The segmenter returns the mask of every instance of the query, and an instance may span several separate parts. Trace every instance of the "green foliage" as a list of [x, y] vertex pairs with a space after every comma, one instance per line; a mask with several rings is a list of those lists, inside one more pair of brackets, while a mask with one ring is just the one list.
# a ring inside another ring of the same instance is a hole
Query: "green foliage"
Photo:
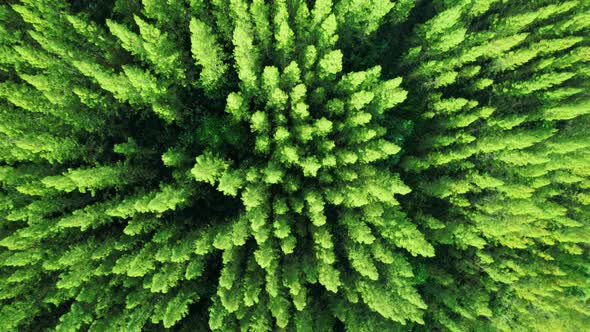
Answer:
[[[586, 98], [581, 92], [589, 88], [584, 82], [585, 69], [571, 57], [569, 66], [551, 66], [566, 52], [576, 53], [587, 41], [582, 32], [549, 35], [536, 32], [575, 16], [574, 7], [581, 3], [574, 1], [556, 5], [549, 2], [495, 6], [488, 7], [487, 17], [474, 13], [470, 3], [455, 6], [450, 2], [446, 10], [418, 29], [426, 36], [441, 31], [434, 26], [447, 21], [446, 29], [461, 29], [462, 40], [455, 40], [455, 50], [443, 54], [424, 51], [406, 57], [405, 68], [415, 68], [410, 75], [412, 82], [421, 86], [415, 100], [422, 105], [414, 108], [411, 117], [420, 129], [432, 136], [427, 146], [408, 147], [408, 154], [402, 165], [416, 185], [407, 202], [422, 202], [407, 211], [419, 224], [432, 229], [427, 237], [436, 248], [437, 243], [444, 245], [449, 265], [432, 267], [426, 299], [435, 309], [429, 312], [428, 321], [433, 328], [453, 330], [567, 330], [588, 322], [587, 311], [579, 309], [588, 304], [586, 277], [587, 264], [582, 262], [588, 254], [588, 245], [578, 245], [572, 250], [563, 233], [578, 233], [575, 241], [585, 242], [587, 205], [571, 198], [573, 192], [584, 191], [573, 177], [562, 178], [561, 169], [573, 175], [579, 174], [577, 160], [586, 159], [588, 146], [583, 143], [572, 145], [574, 132], [587, 136], [587, 129], [576, 129], [588, 125]], [[440, 85], [440, 74], [450, 70], [461, 72], [459, 81], [449, 81], [446, 88]], [[552, 321], [563, 321], [564, 325], [553, 328], [534, 324], [541, 315]], [[467, 142], [456, 139], [467, 133], [472, 137]], [[424, 217], [427, 213], [435, 215], [436, 224]], [[556, 162], [557, 158], [573, 160], [568, 164]], [[548, 290], [555, 284], [565, 285], [554, 291]], [[460, 288], [472, 294], [460, 295]], [[585, 5], [578, 9], [586, 12], [589, 6]], [[432, 203], [439, 207], [436, 212], [431, 209]], [[481, 84], [488, 79], [493, 84]], [[453, 274], [460, 270], [461, 277]]]
[[205, 23], [194, 18], [190, 20], [191, 43], [191, 50], [194, 58], [197, 64], [203, 66], [200, 75], [200, 81], [205, 90], [211, 93], [218, 89], [223, 82], [223, 76], [227, 70], [227, 66], [223, 61], [223, 51], [218, 44], [212, 31]]
[[590, 251], [590, 4], [586, 1], [414, 0], [276, 0], [174, 0], [110, 1], [20, 0], [0, 4], [0, 330], [177, 331], [584, 331], [590, 324]]

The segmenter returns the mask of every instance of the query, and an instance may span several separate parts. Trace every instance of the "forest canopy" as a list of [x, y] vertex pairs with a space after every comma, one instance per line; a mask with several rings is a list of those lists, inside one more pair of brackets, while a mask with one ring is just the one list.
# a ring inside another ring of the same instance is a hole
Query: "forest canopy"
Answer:
[[316, 0], [6, 0], [0, 6], [0, 331], [370, 331], [583, 331], [590, 326], [590, 3], [586, 0]]

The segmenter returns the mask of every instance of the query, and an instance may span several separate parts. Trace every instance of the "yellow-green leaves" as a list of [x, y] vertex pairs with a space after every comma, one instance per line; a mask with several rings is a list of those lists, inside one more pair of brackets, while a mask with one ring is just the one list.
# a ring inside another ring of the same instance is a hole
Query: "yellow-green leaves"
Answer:
[[279, 53], [285, 61], [288, 60], [293, 50], [294, 44], [294, 32], [289, 26], [289, 15], [286, 0], [278, 0], [273, 3], [274, 14], [273, 19], [275, 44], [274, 47]]
[[259, 132], [263, 133], [268, 131], [270, 128], [270, 124], [267, 116], [266, 113], [259, 111], [255, 111], [257, 112], [253, 113], [251, 119], [250, 117], [251, 126], [251, 130], [254, 132]]
[[252, 23], [248, 15], [243, 15], [248, 13], [248, 6], [244, 0], [232, 0], [230, 6], [236, 18], [235, 26], [233, 33], [234, 56], [236, 63], [239, 78], [243, 85], [245, 92], [249, 94], [254, 94], [257, 89], [259, 68], [259, 55], [257, 47], [254, 44]]
[[143, 47], [143, 42], [140, 36], [136, 34], [131, 31], [124, 25], [111, 20], [107, 20], [106, 23], [109, 28], [111, 33], [117, 37], [121, 42], [123, 47], [130, 52], [135, 55], [141, 56], [145, 56], [145, 51]]
[[319, 62], [319, 74], [320, 78], [326, 79], [327, 78], [331, 78], [342, 70], [342, 59], [343, 55], [340, 50], [336, 50], [330, 52], [323, 57]]
[[339, 1], [336, 6], [336, 10], [340, 25], [364, 35], [368, 35], [372, 33], [380, 26], [384, 16], [387, 15], [396, 4], [395, 2], [386, 0], [373, 0], [367, 1], [348, 0], [344, 1]]
[[208, 93], [213, 94], [219, 89], [224, 82], [224, 76], [227, 70], [227, 65], [224, 61], [224, 56], [223, 51], [218, 43], [212, 30], [207, 24], [193, 17], [190, 22], [191, 42], [191, 50], [193, 57], [198, 65], [202, 67], [200, 75], [200, 83]]
[[239, 119], [245, 117], [248, 111], [248, 106], [246, 102], [240, 93], [231, 92], [233, 93], [228, 94], [226, 102], [226, 107], [225, 111], [233, 116], [234, 118]]
[[[136, 181], [141, 174], [141, 172], [132, 177], [127, 172], [127, 168], [121, 165], [116, 165], [112, 166], [101, 166], [93, 168], [71, 170], [61, 175], [45, 177], [41, 182], [46, 186], [61, 191], [70, 192], [76, 189], [83, 193], [87, 191], [95, 192], [95, 191], [127, 182]], [[145, 173], [142, 175], [146, 176], [150, 173]]]
[[331, 265], [325, 264], [320, 264], [318, 271], [318, 278], [320, 283], [329, 291], [334, 293], [338, 292], [338, 289], [341, 284], [340, 277], [340, 272], [332, 267]]
[[581, 103], [566, 105], [559, 106], [546, 109], [543, 113], [543, 117], [548, 120], [567, 120], [575, 118], [581, 115], [590, 113], [590, 102], [581, 102]]
[[211, 153], [206, 153], [196, 158], [196, 162], [195, 166], [191, 169], [191, 173], [195, 178], [198, 181], [206, 182], [210, 184], [214, 185], [223, 174], [229, 166], [227, 162]]
[[361, 275], [371, 280], [375, 280], [379, 279], [379, 274], [375, 265], [372, 258], [370, 257], [369, 253], [365, 251], [364, 247], [358, 246], [351, 246], [347, 248], [348, 250], [348, 257], [354, 269]]

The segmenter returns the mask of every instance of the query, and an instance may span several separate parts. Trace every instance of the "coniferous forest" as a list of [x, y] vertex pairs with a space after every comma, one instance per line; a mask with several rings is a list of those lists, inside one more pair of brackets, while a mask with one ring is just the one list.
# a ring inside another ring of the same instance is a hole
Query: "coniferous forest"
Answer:
[[0, 331], [375, 331], [587, 331], [590, 324], [590, 10], [589, 0], [60, 0], [4, 0], [0, 5]]

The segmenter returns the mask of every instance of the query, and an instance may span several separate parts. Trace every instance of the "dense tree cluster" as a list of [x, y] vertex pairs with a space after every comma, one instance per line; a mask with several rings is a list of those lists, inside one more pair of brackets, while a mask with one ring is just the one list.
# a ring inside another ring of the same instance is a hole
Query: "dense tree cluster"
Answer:
[[190, 331], [570, 331], [590, 326], [590, 4], [584, 0], [433, 0], [314, 0], [110, 0], [106, 1], [22, 0], [0, 4], [0, 330], [131, 331], [171, 329]]

